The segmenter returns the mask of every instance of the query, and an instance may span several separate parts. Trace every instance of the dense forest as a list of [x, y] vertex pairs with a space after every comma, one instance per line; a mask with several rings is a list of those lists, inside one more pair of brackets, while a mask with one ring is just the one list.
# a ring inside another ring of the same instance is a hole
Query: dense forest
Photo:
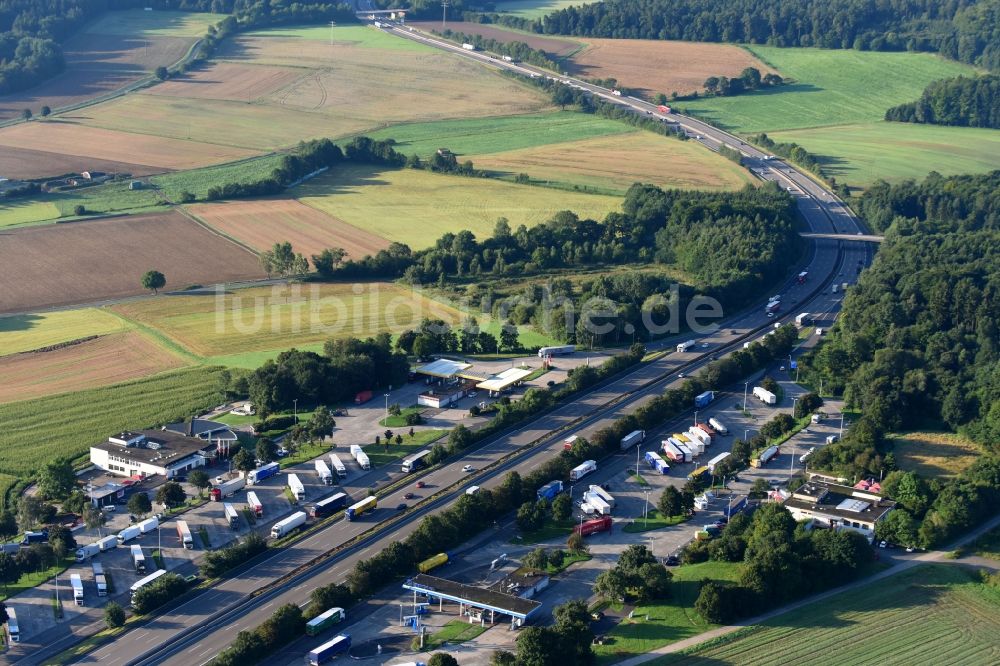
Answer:
[[[954, 59], [992, 69], [1000, 68], [1000, 0], [832, 0], [827, 3], [804, 0], [607, 0], [603, 2], [568, 7], [537, 20], [498, 14], [485, 15], [481, 20], [495, 21], [540, 33], [616, 38], [630, 38], [766, 44], [788, 47], [798, 46], [868, 50], [900, 50], [935, 51]], [[424, 0], [419, 3], [424, 7], [433, 4]]]
[[958, 77], [936, 81], [929, 84], [917, 101], [904, 104], [888, 109], [885, 114], [885, 119], [891, 121], [991, 128], [1000, 128], [1000, 75], [987, 75], [974, 78]]

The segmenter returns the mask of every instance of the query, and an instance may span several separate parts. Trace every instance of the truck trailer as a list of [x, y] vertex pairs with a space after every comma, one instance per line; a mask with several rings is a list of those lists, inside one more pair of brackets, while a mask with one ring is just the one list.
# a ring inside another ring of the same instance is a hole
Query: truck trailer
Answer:
[[291, 473], [287, 475], [287, 485], [293, 495], [297, 501], [304, 501], [306, 497], [304, 487], [296, 474]]
[[582, 522], [574, 527], [574, 532], [584, 537], [592, 534], [611, 530], [613, 524], [613, 520], [611, 516], [602, 516], [602, 517]]
[[716, 432], [722, 435], [728, 435], [729, 431], [724, 423], [715, 418], [710, 418], [708, 422], [712, 429]]
[[779, 450], [779, 446], [770, 446], [763, 451], [757, 456], [752, 459], [751, 462], [752, 467], [758, 468], [764, 466], [778, 454]]
[[330, 515], [340, 508], [344, 507], [349, 500], [349, 496], [345, 493], [339, 492], [331, 496], [320, 501], [308, 508], [310, 515], [314, 518], [321, 518]]
[[84, 602], [84, 591], [81, 576], [75, 573], [70, 575], [70, 581], [73, 592], [74, 600], [77, 606], [82, 606]]
[[572, 354], [575, 353], [576, 349], [575, 345], [564, 345], [560, 346], [555, 346], [543, 347], [539, 349], [537, 354], [539, 358], [551, 357], [551, 356]]
[[136, 573], [142, 573], [146, 571], [145, 558], [141, 546], [137, 545], [131, 545], [131, 555]]
[[579, 439], [579, 435], [573, 435], [563, 440], [563, 451], [571, 451], [574, 444]]
[[697, 449], [692, 449], [689, 445], [682, 442], [678, 442], [678, 446], [684, 455], [685, 462], [691, 462], [698, 456]]
[[327, 610], [306, 623], [306, 633], [310, 636], [315, 636], [323, 632], [331, 626], [340, 622], [346, 618], [346, 614], [344, 608], [336, 607]]
[[240, 522], [239, 515], [234, 506], [230, 503], [224, 503], [223, 506], [225, 518], [231, 530], [238, 530], [240, 526]]
[[585, 492], [583, 496], [584, 502], [592, 507], [595, 512], [603, 516], [611, 515], [612, 508], [602, 497], [590, 492]]
[[588, 489], [589, 492], [600, 497], [613, 508], [615, 506], [616, 502], [615, 498], [603, 488], [599, 485], [590, 485]]
[[377, 508], [377, 497], [371, 496], [354, 504], [347, 508], [345, 514], [348, 520], [353, 521], [359, 518], [366, 513], [373, 511]]
[[210, 494], [212, 501], [220, 501], [225, 498], [229, 497], [245, 487], [247, 481], [243, 477], [239, 477], [220, 484], [211, 490]]
[[118, 544], [122, 545], [141, 535], [141, 531], [138, 525], [132, 525], [118, 533], [117, 538]]
[[620, 440], [620, 446], [621, 450], [625, 450], [645, 440], [646, 434], [644, 430], [637, 430], [630, 433]]
[[176, 523], [176, 528], [180, 543], [184, 549], [194, 549], [194, 544], [192, 534], [186, 521], [178, 520]]
[[75, 556], [76, 562], [84, 562], [90, 558], [102, 552], [98, 543], [94, 542], [81, 547], [76, 550]]
[[370, 461], [368, 456], [364, 452], [360, 446], [356, 445], [351, 445], [350, 450], [352, 455], [360, 467], [364, 470], [370, 470]]
[[714, 473], [716, 466], [717, 466], [730, 456], [730, 452], [725, 452], [716, 456], [707, 462], [707, 468]]
[[323, 459], [316, 459], [314, 462], [314, 466], [317, 474], [322, 483], [326, 485], [333, 485], [333, 476], [331, 471]]
[[440, 553], [418, 563], [418, 570], [422, 573], [426, 573], [436, 568], [445, 564], [449, 561], [450, 557], [448, 553]]
[[305, 524], [307, 520], [307, 513], [299, 511], [286, 518], [272, 526], [271, 533], [272, 538], [277, 539], [286, 535]]
[[645, 455], [645, 462], [651, 469], [662, 475], [665, 475], [669, 473], [669, 466], [665, 460], [658, 454], [654, 452], [647, 452]]
[[274, 476], [278, 474], [280, 470], [280, 464], [276, 462], [272, 462], [250, 471], [247, 475], [247, 484], [251, 485], [255, 485], [266, 479]]
[[247, 503], [248, 507], [256, 517], [262, 517], [264, 512], [262, 504], [255, 492], [252, 491], [247, 493]]
[[681, 463], [685, 462], [683, 453], [677, 445], [672, 440], [668, 439], [661, 442], [661, 449], [666, 457], [671, 461], [677, 463]]
[[696, 408], [702, 408], [708, 405], [715, 400], [715, 396], [713, 391], [706, 391], [702, 393], [695, 397], [694, 403]]
[[797, 327], [802, 328], [812, 323], [813, 319], [811, 314], [807, 312], [803, 312], [796, 316], [795, 321]]
[[100, 548], [101, 552], [103, 552], [114, 549], [118, 547], [118, 541], [116, 535], [110, 535], [100, 539], [96, 542]]
[[151, 532], [155, 530], [159, 527], [159, 520], [156, 516], [148, 519], [141, 521], [138, 525], [141, 534], [146, 534]]
[[588, 474], [594, 472], [597, 468], [596, 461], [592, 460], [587, 460], [582, 463], [570, 471], [570, 478], [573, 482], [578, 481]]
[[431, 455], [431, 449], [425, 449], [414, 454], [403, 461], [401, 469], [402, 473], [410, 473], [419, 469], [425, 466], [427, 458]]
[[346, 653], [350, 649], [351, 643], [351, 637], [347, 634], [342, 634], [329, 641], [319, 646], [308, 653], [308, 663], [312, 666], [319, 666], [331, 660], [338, 655]]
[[688, 340], [688, 341], [677, 344], [676, 349], [677, 353], [683, 353], [688, 351], [697, 345], [695, 340]]
[[554, 480], [544, 485], [536, 491], [536, 495], [538, 500], [545, 499], [551, 501], [563, 490], [563, 484], [561, 480]]
[[332, 468], [339, 478], [343, 478], [347, 476], [347, 470], [345, 466], [338, 455], [332, 452], [329, 456]]
[[700, 481], [711, 475], [709, 468], [706, 465], [701, 467], [697, 468], [690, 473], [687, 478], [690, 481]]
[[711, 440], [714, 441], [717, 435], [716, 431], [709, 425], [705, 423], [699, 423], [694, 426], [703, 432], [708, 435]]
[[92, 568], [98, 596], [100, 597], [107, 596], [108, 590], [106, 577], [104, 573], [103, 566], [100, 562], [92, 562]]
[[684, 433], [691, 441], [698, 441], [705, 447], [711, 446], [712, 438], [699, 428], [693, 426]]
[[775, 394], [759, 386], [755, 386], [753, 389], [753, 395], [762, 402], [770, 406], [776, 405], [777, 399]]
[[470, 43], [463, 43], [462, 46], [463, 50], [474, 51], [476, 50], [476, 46]]

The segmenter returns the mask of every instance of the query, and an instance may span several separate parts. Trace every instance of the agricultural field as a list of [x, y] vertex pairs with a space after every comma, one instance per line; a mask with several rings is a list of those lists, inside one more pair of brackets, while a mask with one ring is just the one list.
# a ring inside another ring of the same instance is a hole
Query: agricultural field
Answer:
[[0, 403], [10, 402], [103, 386], [149, 376], [186, 365], [183, 360], [136, 331], [111, 334], [45, 351], [27, 352], [0, 357], [0, 374], [5, 378], [0, 388]]
[[[169, 66], [180, 60], [211, 23], [221, 20], [219, 15], [204, 13], [132, 10], [110, 12], [68, 40], [64, 46], [66, 68], [63, 73], [29, 90], [0, 97], [0, 121], [19, 117], [23, 109], [28, 108], [37, 114], [43, 105], [56, 109], [78, 104], [100, 97], [141, 79], [160, 66]], [[58, 175], [58, 172], [41, 175]]]
[[741, 564], [712, 561], [673, 568], [672, 599], [635, 607], [633, 621], [624, 617], [617, 626], [603, 634], [611, 640], [602, 645], [593, 646], [600, 666], [605, 666], [629, 657], [646, 653], [661, 646], [691, 637], [716, 627], [696, 614], [693, 607], [699, 593], [701, 581], [706, 578], [721, 582], [738, 580]]
[[[107, 160], [85, 155], [73, 155], [62, 152], [53, 152], [58, 148], [49, 146], [52, 150], [46, 151], [6, 146], [0, 152], [0, 173], [24, 179], [35, 179], [73, 174], [88, 170], [110, 173], [126, 173], [136, 176], [143, 176], [165, 170], [161, 167], [124, 161]], [[138, 156], [132, 155], [133, 160]]]
[[572, 6], [577, 6], [585, 4], [586, 0], [502, 0], [496, 3], [496, 11], [502, 13], [508, 13], [526, 18], [540, 18], [553, 12]]
[[4, 446], [0, 448], [0, 479], [4, 473], [22, 477], [35, 473], [42, 464], [61, 456], [84, 456], [90, 445], [122, 430], [152, 427], [183, 419], [217, 404], [220, 400], [218, 368], [194, 367], [165, 372], [149, 378], [58, 395], [0, 404], [0, 422], [4, 423]]
[[601, 192], [623, 194], [635, 182], [651, 183], [661, 187], [712, 190], [734, 190], [753, 182], [747, 171], [736, 164], [710, 152], [693, 142], [685, 142], [640, 131], [623, 134], [486, 155], [472, 155], [471, 159], [477, 167], [499, 172], [512, 177], [526, 172], [532, 180]]
[[39, 194], [34, 200], [22, 199], [15, 199], [0, 210], [0, 228], [58, 221], [65, 222], [78, 217], [75, 212], [76, 206], [83, 205], [87, 216], [96, 214], [147, 209], [162, 204], [162, 197], [152, 189], [131, 190], [125, 180], [92, 187], [86, 187], [67, 191]]
[[944, 432], [913, 432], [893, 436], [893, 452], [899, 469], [916, 472], [926, 478], [935, 478], [943, 480], [957, 475], [973, 464], [981, 454], [980, 448], [970, 440], [956, 434]]
[[96, 301], [145, 293], [139, 279], [148, 270], [157, 268], [166, 275], [168, 289], [181, 289], [193, 284], [226, 282], [263, 276], [257, 257], [243, 248], [176, 212], [109, 218], [68, 224], [27, 227], [8, 231], [0, 248], [0, 284], [9, 285], [0, 295], [0, 312], [34, 311], [44, 307]]
[[333, 174], [320, 176], [295, 189], [294, 194], [304, 203], [355, 226], [393, 241], [405, 243], [415, 250], [431, 246], [443, 233], [469, 229], [479, 238], [490, 236], [498, 218], [506, 217], [513, 229], [522, 224], [532, 226], [548, 220], [558, 211], [571, 210], [584, 218], [603, 219], [607, 213], [618, 210], [620, 198], [519, 185], [490, 179], [478, 179], [413, 170], [380, 170], [373, 166], [359, 165], [339, 169]]
[[[582, 49], [584, 45], [583, 38], [573, 38], [560, 36], [542, 35], [517, 30], [499, 25], [457, 21], [447, 23], [447, 28], [453, 31], [471, 35], [478, 35], [485, 38], [503, 42], [521, 41], [534, 49], [543, 51], [555, 59], [564, 58]], [[440, 21], [424, 21], [407, 23], [412, 26], [426, 32], [442, 32]]]
[[349, 258], [356, 259], [375, 254], [389, 245], [389, 241], [292, 199], [264, 199], [193, 205], [186, 208], [190, 213], [222, 233], [257, 251], [268, 250], [276, 243], [289, 241], [296, 252], [304, 254], [307, 258], [325, 249], [339, 247], [346, 250]]
[[440, 318], [450, 322], [459, 322], [462, 316], [457, 310], [434, 301], [417, 292], [390, 283], [344, 284], [323, 284], [313, 283], [256, 287], [205, 295], [136, 300], [111, 306], [113, 312], [156, 331], [178, 345], [209, 362], [216, 362], [215, 356], [251, 353], [319, 344], [333, 337], [367, 337], [384, 331], [398, 332], [415, 325], [424, 317]]
[[99, 308], [84, 308], [73, 310], [64, 310], [42, 313], [5, 316], [0, 317], [0, 338], [3, 342], [3, 346], [0, 350], [0, 358], [10, 354], [14, 354], [46, 348], [85, 338], [122, 333], [130, 330], [132, 326], [118, 317]]
[[175, 202], [180, 200], [182, 193], [189, 192], [203, 200], [212, 186], [221, 185], [232, 182], [239, 183], [253, 182], [269, 177], [282, 160], [282, 155], [272, 154], [218, 165], [184, 171], [161, 174], [148, 179], [161, 193], [167, 199]]
[[686, 666], [720, 664], [764, 666], [790, 663], [807, 665], [872, 663], [905, 666], [917, 663], [967, 665], [1000, 663], [1000, 645], [996, 640], [1000, 627], [1000, 589], [985, 585], [973, 571], [958, 566], [929, 565], [914, 568], [878, 582], [784, 614], [728, 639], [724, 637], [680, 654], [665, 656], [649, 663], [659, 666]]

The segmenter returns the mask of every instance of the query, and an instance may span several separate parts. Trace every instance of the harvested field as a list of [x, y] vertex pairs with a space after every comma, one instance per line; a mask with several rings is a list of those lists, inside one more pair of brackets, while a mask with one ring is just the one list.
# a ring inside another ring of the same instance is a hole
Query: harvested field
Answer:
[[269, 66], [245, 65], [224, 62], [211, 64], [159, 84], [144, 92], [158, 96], [183, 97], [194, 99], [207, 99], [249, 102], [268, 95], [289, 84], [302, 75], [304, 70]]
[[389, 241], [294, 200], [286, 199], [266, 199], [197, 205], [187, 207], [192, 214], [223, 233], [259, 251], [267, 250], [279, 242], [289, 241], [295, 250], [309, 257], [328, 248], [340, 247], [346, 250], [349, 258], [358, 259], [388, 247]]
[[88, 337], [119, 333], [129, 330], [132, 326], [119, 318], [100, 309], [86, 308], [80, 309], [6, 316], [0, 318], [0, 334], [3, 340], [3, 347], [0, 351], [0, 355], [14, 354], [34, 350]]
[[732, 162], [710, 152], [692, 142], [684, 142], [643, 132], [633, 132], [626, 135], [615, 135], [506, 152], [470, 157], [477, 167], [506, 173], [512, 177], [525, 172], [534, 180], [581, 186], [602, 191], [617, 191], [623, 193], [635, 182], [651, 183], [665, 188], [716, 190], [734, 190], [754, 181], [744, 169]]
[[[541, 50], [552, 56], [559, 58], [567, 56], [579, 50], [585, 45], [581, 38], [575, 39], [522, 33], [496, 25], [484, 24], [469, 22], [448, 22], [448, 28], [453, 31], [473, 35], [478, 35], [484, 38], [505, 42], [519, 41], [525, 43], [533, 49]], [[441, 32], [441, 23], [433, 21], [412, 22], [408, 24], [426, 32]]]
[[621, 86], [636, 89], [648, 96], [663, 93], [669, 96], [674, 91], [685, 94], [700, 90], [708, 76], [721, 76], [736, 77], [745, 67], [756, 67], [763, 75], [774, 70], [746, 50], [734, 45], [670, 41], [586, 38], [587, 47], [573, 57], [567, 65], [567, 71], [576, 76], [593, 79], [616, 78]]
[[912, 432], [893, 437], [893, 452], [900, 470], [916, 472], [926, 478], [935, 478], [944, 479], [956, 476], [974, 463], [981, 453], [980, 448], [971, 441], [959, 435], [945, 432]]
[[572, 210], [582, 218], [603, 219], [606, 213], [620, 209], [620, 198], [520, 185], [492, 179], [478, 179], [413, 170], [380, 170], [376, 167], [361, 165], [338, 168], [334, 174], [320, 176], [295, 189], [293, 193], [305, 203], [355, 226], [393, 241], [405, 243], [415, 250], [430, 246], [445, 233], [468, 229], [481, 239], [490, 236], [499, 217], [506, 217], [514, 230], [521, 224], [533, 226], [546, 221], [561, 210]]
[[151, 12], [139, 9], [112, 11], [105, 14], [96, 22], [87, 27], [86, 32], [101, 35], [122, 35], [131, 36], [140, 34], [147, 37], [160, 36], [187, 37], [199, 37], [204, 34], [208, 26], [221, 20], [221, 15], [204, 12], [170, 11], [157, 10]]
[[277, 284], [272, 286], [233, 290], [216, 294], [139, 300], [112, 306], [113, 311], [129, 319], [152, 327], [195, 354], [205, 356], [230, 354], [235, 350], [248, 352], [306, 346], [313, 343], [321, 343], [333, 337], [368, 337], [384, 331], [398, 332], [415, 325], [424, 317], [439, 318], [451, 323], [460, 321], [461, 313], [407, 288], [387, 283], [347, 284]]
[[[128, 173], [138, 177], [156, 173], [161, 173], [169, 170], [159, 166], [105, 160], [83, 155], [72, 155], [54, 151], [43, 151], [5, 146], [0, 152], [0, 172], [6, 177], [29, 179], [52, 177], [84, 171], [101, 171], [109, 173]], [[130, 158], [135, 159], [137, 155], [131, 155]]]
[[240, 246], [213, 233], [178, 213], [170, 212], [18, 229], [5, 232], [0, 249], [0, 283], [8, 286], [0, 295], [0, 312], [20, 312], [52, 306], [84, 303], [145, 293], [139, 280], [146, 271], [155, 268], [166, 274], [168, 288], [178, 289], [193, 284], [205, 284], [263, 277], [257, 258]]
[[47, 351], [21, 353], [0, 358], [0, 374], [5, 378], [0, 387], [0, 403], [45, 396], [108, 385], [147, 376], [186, 365], [179, 357], [151, 341], [140, 332], [132, 331], [97, 338]]
[[[26, 123], [0, 129], [0, 153], [8, 148], [37, 150], [43, 153], [65, 152], [73, 156], [128, 164], [140, 156], [144, 165], [161, 170], [193, 168], [248, 157], [255, 153], [242, 149], [190, 141], [168, 139], [154, 136], [86, 126], [65, 118], [59, 120]], [[25, 168], [37, 170], [37, 166], [29, 163]], [[76, 121], [87, 117], [77, 115]]]

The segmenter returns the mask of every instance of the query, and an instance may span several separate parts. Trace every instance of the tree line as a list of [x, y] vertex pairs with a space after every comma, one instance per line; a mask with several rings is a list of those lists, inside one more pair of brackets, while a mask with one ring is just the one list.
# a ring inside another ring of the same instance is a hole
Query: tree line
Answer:
[[919, 100], [890, 108], [885, 112], [885, 120], [890, 121], [990, 128], [1000, 128], [1000, 75], [985, 75], [978, 77], [958, 77], [931, 82], [925, 89]]
[[741, 73], [739, 77], [713, 76], [708, 77], [703, 84], [703, 88], [708, 95], [725, 96], [732, 96], [765, 88], [783, 85], [784, 81], [781, 76], [773, 73], [768, 73], [762, 76], [760, 71], [754, 67], [747, 67]]
[[502, 41], [473, 34], [469, 34], [447, 28], [440, 32], [435, 30], [433, 32], [453, 41], [473, 44], [480, 49], [508, 56], [517, 61], [530, 63], [547, 69], [560, 70], [560, 65], [557, 59], [553, 58], [543, 50], [530, 47], [527, 43], [520, 41]]
[[934, 51], [953, 59], [991, 69], [1000, 67], [1000, 0], [962, 0], [944, 3], [934, 0], [834, 0], [820, 3], [809, 0], [784, 0], [779, 3], [762, 0], [608, 0], [558, 10], [540, 19], [530, 19], [504, 14], [491, 14], [488, 20], [537, 33], [601, 37], [765, 44], [782, 47], [809, 47], [882, 51]]

